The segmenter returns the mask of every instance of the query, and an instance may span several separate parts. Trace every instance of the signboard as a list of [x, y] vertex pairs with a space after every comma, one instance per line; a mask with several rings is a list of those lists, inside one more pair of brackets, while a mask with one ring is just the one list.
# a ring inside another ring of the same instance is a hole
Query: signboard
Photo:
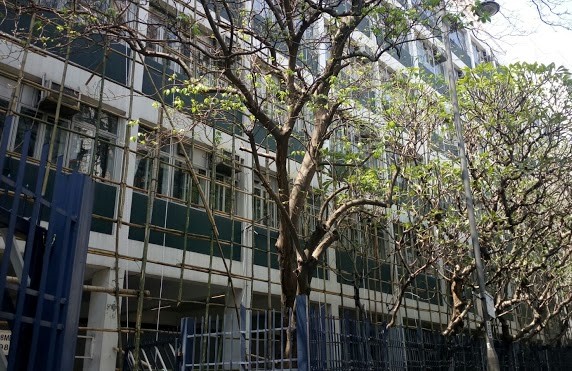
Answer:
[[484, 295], [487, 311], [487, 312], [490, 318], [496, 318], [496, 311], [494, 303], [494, 299], [493, 299], [492, 295], [485, 291], [485, 297]]
[[11, 335], [11, 331], [9, 330], [0, 330], [0, 346], [4, 354], [4, 355], [8, 355], [8, 353], [10, 345]]

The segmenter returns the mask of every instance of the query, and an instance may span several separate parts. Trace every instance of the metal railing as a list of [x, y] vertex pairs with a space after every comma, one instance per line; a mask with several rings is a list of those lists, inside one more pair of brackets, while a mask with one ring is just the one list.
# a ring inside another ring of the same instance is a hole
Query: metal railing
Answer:
[[[140, 369], [149, 370], [223, 370], [270, 370], [287, 369], [325, 371], [334, 370], [444, 370], [486, 370], [485, 340], [478, 334], [465, 334], [447, 337], [436, 331], [400, 326], [387, 328], [385, 323], [372, 323], [367, 320], [357, 320], [354, 316], [338, 317], [328, 316], [325, 306], [307, 308], [303, 306], [297, 309], [298, 318], [295, 334], [296, 344], [295, 351], [288, 357], [285, 352], [288, 317], [276, 310], [254, 310], [241, 308], [239, 322], [233, 309], [228, 309], [225, 314], [182, 319], [180, 339], [146, 344], [141, 349], [141, 360]], [[572, 363], [572, 347], [549, 347], [536, 344], [504, 343], [498, 341], [495, 345], [502, 370], [567, 370]], [[125, 369], [131, 370], [135, 369], [128, 349], [126, 355]], [[307, 316], [299, 315], [306, 310]]]

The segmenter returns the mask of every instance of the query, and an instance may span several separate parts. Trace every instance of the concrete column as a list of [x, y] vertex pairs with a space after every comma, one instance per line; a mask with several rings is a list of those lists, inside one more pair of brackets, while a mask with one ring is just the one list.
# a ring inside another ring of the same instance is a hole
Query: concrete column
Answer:
[[[226, 305], [224, 314], [223, 331], [224, 335], [223, 346], [223, 355], [224, 369], [231, 369], [233, 370], [241, 368], [241, 364], [244, 360], [246, 348], [245, 347], [246, 343], [240, 330], [245, 329], [245, 312], [241, 307], [242, 289], [235, 289], [235, 296], [233, 297], [232, 293], [228, 291], [226, 298]], [[240, 318], [240, 328], [237, 316], [237, 308]]]
[[[88, 338], [84, 355], [87, 357], [84, 362], [84, 371], [102, 371], [113, 370], [116, 368], [118, 332], [96, 331], [87, 331], [87, 336], [92, 338], [91, 343]], [[121, 310], [113, 294], [92, 292], [90, 296], [88, 322], [88, 328], [117, 330], [117, 312]], [[115, 270], [110, 268], [106, 268], [94, 273], [91, 285], [104, 287], [115, 288]], [[119, 276], [119, 287], [123, 288], [124, 271], [120, 269]]]

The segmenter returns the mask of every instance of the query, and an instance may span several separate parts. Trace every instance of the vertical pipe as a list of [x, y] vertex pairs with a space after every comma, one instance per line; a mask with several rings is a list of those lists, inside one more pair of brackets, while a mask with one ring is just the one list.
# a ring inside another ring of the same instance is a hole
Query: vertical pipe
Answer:
[[[62, 101], [69, 62], [72, 44], [69, 38], [71, 34], [71, 25], [67, 24], [68, 28], [67, 35], [68, 39], [67, 42], [66, 52], [60, 85], [58, 92], [58, 97], [54, 119], [54, 123], [51, 132], [50, 139], [50, 143], [48, 153], [48, 160], [47, 165], [49, 169], [51, 163], [53, 154], [55, 140], [58, 127], [61, 108]], [[42, 195], [44, 195], [46, 191], [49, 177], [49, 171], [47, 171], [44, 176], [42, 190]], [[76, 19], [73, 15], [68, 19]], [[51, 86], [47, 88], [51, 91]]]
[[[131, 129], [131, 125], [127, 122], [125, 129], [122, 164], [117, 205], [117, 218], [115, 234], [115, 250], [114, 254], [115, 284], [115, 300], [116, 304], [115, 308], [116, 312], [117, 328], [121, 329], [121, 304], [120, 289], [119, 285], [120, 279], [119, 273], [120, 263], [119, 253], [120, 243], [119, 229], [122, 227], [126, 193], [127, 189], [126, 185], [129, 167], [129, 161], [130, 153], [129, 149]], [[131, 64], [129, 80], [129, 102], [127, 116], [127, 120], [132, 120], [133, 116], [133, 108], [135, 85], [135, 71], [137, 64], [134, 51], [132, 51], [130, 60]], [[117, 349], [122, 350], [123, 346], [122, 333], [118, 332]], [[139, 15], [139, 2], [135, 0], [134, 5], [136, 7], [134, 20], [138, 23]], [[119, 356], [118, 366], [121, 370], [123, 366], [124, 357]], [[128, 276], [128, 269], [126, 269], [125, 276], [126, 280]], [[126, 54], [127, 52], [127, 44], [126, 46]]]
[[154, 148], [151, 153], [152, 163], [151, 177], [149, 187], [147, 191], [147, 209], [144, 232], [144, 240], [141, 263], [138, 299], [137, 303], [135, 336], [134, 351], [135, 366], [139, 368], [140, 353], [142, 317], [144, 298], [144, 292], [146, 277], [146, 269], [148, 253], [151, 228], [150, 228], [152, 220], [153, 206], [157, 191], [157, 180], [159, 172], [160, 152], [160, 131], [162, 119], [162, 108], [159, 112], [159, 116], [158, 120], [159, 124], [156, 133], [157, 139]]
[[103, 99], [105, 83], [105, 76], [106, 72], [108, 55], [109, 51], [109, 42], [106, 36], [104, 36], [105, 40], [104, 44], [104, 48], [102, 66], [101, 78], [98, 103], [96, 111], [96, 127], [93, 148], [94, 153], [92, 154], [91, 159], [89, 174], [93, 177], [95, 168], [96, 161], [97, 149], [100, 133], [102, 111]]
[[486, 291], [486, 277], [481, 252], [478, 233], [475, 216], [473, 195], [472, 195], [464, 137], [463, 129], [461, 121], [455, 75], [451, 49], [451, 42], [449, 36], [449, 26], [447, 22], [443, 20], [442, 25], [444, 46], [447, 59], [446, 64], [446, 69], [453, 113], [453, 117], [458, 145], [461, 165], [461, 174], [464, 188], [471, 239], [475, 261], [485, 328], [486, 332], [485, 336], [486, 346], [487, 366], [489, 371], [497, 371], [500, 369], [499, 362], [494, 346], [492, 330], [491, 318], [487, 311], [486, 298], [488, 294]]

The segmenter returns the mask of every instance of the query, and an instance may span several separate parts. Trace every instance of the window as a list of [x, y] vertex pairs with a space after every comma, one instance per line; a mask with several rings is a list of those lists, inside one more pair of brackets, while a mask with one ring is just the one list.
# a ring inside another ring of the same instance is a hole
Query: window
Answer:
[[387, 260], [389, 256], [389, 235], [385, 225], [376, 225], [374, 229], [375, 237], [374, 243], [373, 258], [381, 260]]
[[358, 23], [357, 29], [363, 33], [368, 37], [371, 37], [372, 33], [371, 28], [372, 20], [369, 18], [371, 17], [365, 16], [359, 24]]
[[13, 150], [21, 153], [25, 132], [31, 130], [31, 142], [28, 151], [28, 156], [39, 158], [44, 144], [52, 142], [53, 137], [52, 153], [50, 161], [55, 162], [59, 156], [63, 156], [64, 166], [72, 170], [112, 180], [115, 176], [116, 168], [115, 164], [118, 150], [116, 146], [118, 126], [118, 118], [103, 111], [98, 118], [98, 109], [85, 105], [81, 105], [80, 111], [69, 119], [60, 118], [56, 126], [54, 117], [41, 111], [26, 108], [22, 108], [15, 131]]
[[[93, 175], [100, 177], [109, 179], [113, 178], [115, 169], [116, 151], [115, 143], [117, 138], [118, 118], [102, 111], [98, 121], [98, 113], [97, 109], [86, 106], [82, 106], [81, 110], [72, 120], [74, 130], [71, 134], [68, 151], [68, 167], [79, 172], [89, 173], [93, 166]], [[99, 130], [95, 129], [99, 123]], [[95, 142], [97, 135], [97, 144]]]
[[168, 186], [169, 162], [171, 149], [170, 148], [169, 139], [163, 139], [159, 138], [159, 134], [156, 130], [140, 125], [138, 129], [138, 141], [136, 159], [136, 170], [133, 185], [138, 188], [146, 190], [150, 187], [153, 174], [153, 153], [156, 147], [157, 141], [161, 141], [159, 149], [159, 158], [157, 182], [157, 193], [168, 195]]
[[[146, 190], [150, 187], [152, 178], [152, 167], [153, 163], [150, 152], [146, 151], [142, 151], [137, 154], [136, 159], [136, 171], [133, 186]], [[160, 155], [159, 161], [159, 168], [157, 180], [157, 193], [161, 194], [168, 195], [168, 162], [169, 156]]]
[[[192, 206], [205, 206], [198, 189], [201, 189], [207, 199], [207, 204], [214, 209], [226, 213], [237, 212], [236, 201], [237, 193], [239, 168], [240, 158], [232, 162], [224, 150], [214, 155], [206, 147], [199, 143], [195, 146], [187, 143], [182, 143], [179, 138], [172, 137], [169, 131], [162, 132], [162, 138], [157, 139], [157, 130], [153, 130], [139, 126], [139, 141], [136, 156], [136, 169], [133, 183], [133, 187], [148, 191], [152, 178], [153, 161], [157, 146], [157, 140], [160, 140], [159, 153], [159, 161], [157, 179], [157, 194], [177, 199], [182, 203], [189, 201]], [[185, 152], [191, 162], [198, 179], [198, 183], [194, 182], [185, 154]]]
[[64, 156], [65, 154], [66, 145], [69, 135], [69, 131], [71, 124], [69, 120], [61, 119], [55, 127], [55, 121], [54, 117], [50, 116], [47, 118], [48, 124], [45, 128], [43, 136], [43, 143], [53, 143], [49, 145], [53, 148], [52, 149], [50, 161], [55, 162], [59, 156]]
[[[189, 52], [185, 49], [180, 41], [180, 37], [185, 40], [186, 35], [179, 35], [175, 33], [170, 29], [170, 25], [176, 24], [176, 17], [163, 11], [160, 16], [159, 14], [160, 10], [151, 9], [151, 11], [148, 16], [147, 28], [148, 48], [156, 52], [163, 52], [173, 54], [177, 54], [186, 53], [185, 57], [189, 58]], [[159, 57], [154, 57], [155, 61], [158, 63], [166, 63], [168, 68], [177, 73], [181, 73], [181, 69], [179, 65], [173, 61], [164, 59]]]
[[215, 209], [227, 213], [237, 210], [233, 210], [233, 205], [236, 204], [235, 200], [237, 196], [235, 189], [238, 185], [238, 176], [241, 170], [240, 165], [240, 158], [230, 152], [223, 150], [219, 150], [211, 156], [212, 161], [214, 161], [214, 173], [211, 181], [215, 182], [213, 192], [214, 199], [212, 205]]
[[[269, 196], [260, 181], [255, 181], [253, 192], [253, 218], [255, 223], [266, 225], [272, 228], [278, 228], [278, 215], [277, 206], [274, 201]], [[275, 178], [271, 177], [270, 180], [273, 189], [277, 189]]]
[[463, 31], [459, 30], [458, 30], [451, 32], [449, 36], [453, 44], [462, 49], [466, 49], [466, 37]]
[[309, 27], [304, 34], [304, 42], [301, 48], [302, 55], [301, 62], [308, 67], [310, 71], [314, 74], [318, 73], [319, 67], [319, 59], [320, 41], [318, 37], [318, 33], [314, 26]]
[[[0, 98], [0, 132], [2, 132], [4, 128], [5, 119], [6, 119], [7, 110], [9, 105], [7, 101], [3, 99]], [[0, 137], [1, 139], [1, 135]]]
[[38, 0], [37, 3], [42, 6], [47, 7], [58, 9], [62, 9], [71, 1], [67, 0]]
[[298, 224], [300, 233], [302, 238], [308, 238], [314, 231], [317, 225], [322, 224], [318, 221], [321, 204], [321, 198], [319, 194], [313, 189], [307, 193], [306, 202], [302, 211], [299, 216], [299, 220]]
[[[141, 126], [139, 128], [139, 138], [146, 138], [145, 142], [139, 143], [138, 144], [136, 159], [136, 171], [133, 184], [135, 187], [147, 190], [151, 186], [153, 163], [153, 142], [152, 137], [156, 134]], [[158, 175], [157, 178], [157, 193], [167, 195], [169, 194], [169, 174], [170, 146], [168, 138], [166, 141], [162, 141], [160, 146]], [[151, 140], [151, 146], [146, 146], [147, 140]]]
[[173, 190], [172, 197], [180, 199], [186, 201], [189, 196], [191, 188], [191, 184], [192, 180], [187, 166], [184, 161], [175, 160], [175, 164], [173, 180]]
[[42, 126], [40, 122], [42, 115], [38, 115], [38, 112], [25, 108], [21, 108], [21, 114], [18, 119], [13, 150], [16, 152], [21, 153], [24, 139], [24, 135], [27, 130], [31, 131], [30, 143], [27, 155], [30, 157], [35, 157], [35, 152], [36, 144], [38, 136], [38, 132], [41, 126]]
[[417, 40], [418, 59], [419, 63], [427, 72], [444, 75], [444, 68], [443, 64], [444, 60], [444, 54], [440, 51], [436, 50], [433, 46], [428, 43]]
[[177, 150], [174, 156], [173, 179], [172, 196], [186, 202], [189, 195], [191, 204], [197, 206], [202, 206], [203, 203], [200, 197], [199, 187], [194, 183], [184, 155], [185, 151], [188, 157], [193, 163], [193, 167], [199, 179], [200, 186], [207, 198], [209, 194], [207, 186], [208, 185], [207, 170], [200, 164], [201, 160], [207, 157], [206, 152], [197, 148], [193, 148], [191, 145], [178, 142], [176, 145]]
[[[208, 185], [207, 170], [198, 168], [200, 169], [196, 169], [199, 181], [200, 187], [203, 191], [208, 200], [209, 195], [208, 190]], [[203, 206], [203, 201], [200, 196], [199, 186], [192, 185], [191, 192], [191, 204], [196, 205]]]
[[217, 171], [215, 175], [214, 198], [214, 207], [215, 209], [229, 214], [232, 210], [233, 202], [233, 186], [231, 177], [223, 174]]

